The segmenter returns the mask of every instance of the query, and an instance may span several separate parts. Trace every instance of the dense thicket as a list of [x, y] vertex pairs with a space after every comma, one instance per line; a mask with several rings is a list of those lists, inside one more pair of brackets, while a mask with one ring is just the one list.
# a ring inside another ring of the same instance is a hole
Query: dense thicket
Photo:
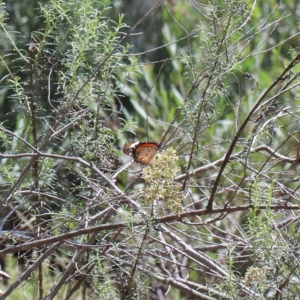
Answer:
[[[4, 279], [0, 299], [165, 299], [296, 299], [300, 293], [298, 260], [299, 162], [299, 46], [298, 3], [293, 1], [275, 2], [217, 1], [213, 4], [196, 1], [132, 1], [52, 0], [48, 1], [12, 1], [1, 4], [0, 17], [0, 142], [0, 256]], [[156, 147], [141, 148], [137, 154], [132, 147], [123, 153], [122, 148], [128, 140], [159, 142], [160, 150], [153, 163], [147, 166], [136, 163], [142, 156], [156, 151]]]

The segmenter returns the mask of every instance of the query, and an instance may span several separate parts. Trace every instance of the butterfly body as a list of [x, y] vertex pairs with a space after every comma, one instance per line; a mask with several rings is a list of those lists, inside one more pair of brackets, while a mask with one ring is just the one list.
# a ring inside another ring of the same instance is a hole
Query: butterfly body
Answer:
[[147, 165], [151, 164], [154, 160], [161, 147], [161, 143], [149, 142], [129, 142], [124, 145], [123, 149], [123, 153], [127, 155], [131, 155], [134, 159], [134, 161], [143, 165]]

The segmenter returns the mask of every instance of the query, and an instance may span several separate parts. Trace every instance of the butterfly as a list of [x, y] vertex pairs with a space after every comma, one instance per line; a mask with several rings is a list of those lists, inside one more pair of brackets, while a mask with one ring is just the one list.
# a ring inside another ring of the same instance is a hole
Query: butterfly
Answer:
[[161, 143], [149, 142], [128, 142], [124, 145], [123, 149], [123, 153], [127, 155], [133, 156], [134, 161], [143, 165], [148, 165], [152, 163], [160, 149], [162, 144]]

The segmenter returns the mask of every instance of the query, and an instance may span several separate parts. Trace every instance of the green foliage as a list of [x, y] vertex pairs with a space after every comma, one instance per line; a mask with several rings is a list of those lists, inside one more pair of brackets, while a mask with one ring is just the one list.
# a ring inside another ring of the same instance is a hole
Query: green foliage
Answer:
[[[140, 1], [135, 7], [120, 1], [51, 0], [46, 2], [25, 1], [1, 2], [0, 13], [0, 139], [1, 143], [0, 164], [1, 197], [0, 202], [0, 258], [25, 250], [28, 254], [23, 270], [14, 275], [12, 271], [19, 262], [9, 259], [7, 267], [13, 278], [7, 287], [2, 287], [8, 297], [39, 299], [62, 297], [66, 299], [202, 299], [295, 299], [299, 293], [298, 255], [299, 241], [298, 227], [299, 195], [299, 69], [297, 7], [293, 1], [278, 2], [215, 1], [164, 1], [151, 8], [151, 1]], [[127, 163], [120, 149], [127, 140], [162, 142], [162, 150], [148, 167]], [[62, 271], [55, 270], [49, 279], [47, 272], [52, 256]], [[139, 12], [144, 12], [133, 26], [127, 25], [134, 21]]]

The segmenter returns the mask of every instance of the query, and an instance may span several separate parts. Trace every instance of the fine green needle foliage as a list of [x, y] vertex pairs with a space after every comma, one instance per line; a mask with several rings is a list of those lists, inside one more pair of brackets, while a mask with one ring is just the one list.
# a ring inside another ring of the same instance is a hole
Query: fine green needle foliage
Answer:
[[299, 93], [300, 49], [297, 1], [218, 1], [70, 0], [15, 1], [0, 1], [0, 264], [0, 299], [120, 299], [124, 300], [235, 299], [298, 299], [300, 294], [299, 227], [300, 98]]

